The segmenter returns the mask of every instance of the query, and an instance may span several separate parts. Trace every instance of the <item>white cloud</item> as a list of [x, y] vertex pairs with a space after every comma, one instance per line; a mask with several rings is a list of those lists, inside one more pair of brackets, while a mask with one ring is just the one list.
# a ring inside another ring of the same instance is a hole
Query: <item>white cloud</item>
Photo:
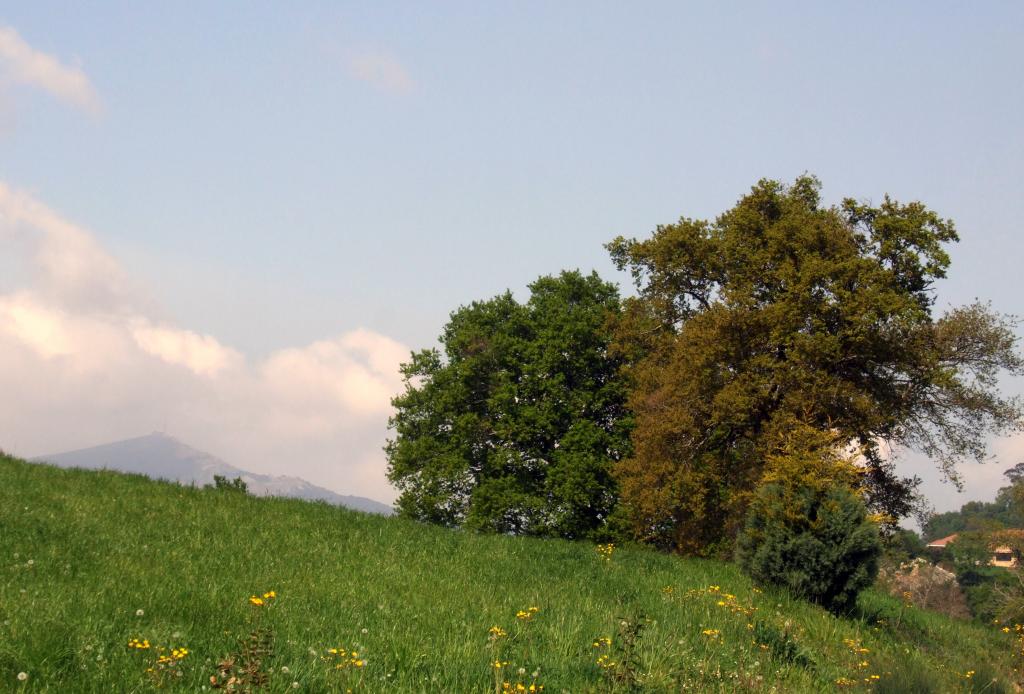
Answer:
[[0, 297], [0, 327], [45, 359], [72, 353], [73, 349], [62, 318], [57, 312], [38, 306], [27, 296]]
[[200, 376], [213, 376], [229, 368], [240, 365], [243, 359], [241, 354], [234, 350], [223, 346], [213, 337], [170, 327], [154, 326], [145, 321], [138, 321], [130, 330], [136, 344], [145, 352], [157, 357], [168, 363], [183, 366]]
[[347, 66], [350, 74], [355, 78], [365, 82], [383, 91], [394, 94], [403, 95], [412, 91], [414, 87], [414, 81], [402, 63], [393, 55], [387, 52], [372, 50], [366, 50], [353, 55], [348, 59]]
[[20, 285], [0, 295], [0, 447], [16, 453], [37, 456], [163, 430], [252, 472], [297, 475], [340, 492], [391, 500], [393, 493], [385, 478], [382, 452], [391, 397], [402, 388], [397, 365], [408, 356], [408, 348], [385, 336], [363, 328], [253, 360], [209, 335], [200, 334], [154, 316], [116, 260], [86, 231], [68, 222], [34, 198], [0, 184], [0, 256], [14, 257], [28, 268]]
[[91, 308], [124, 312], [140, 301], [140, 293], [131, 283], [119, 262], [102, 248], [91, 233], [69, 222], [25, 192], [15, 191], [0, 181], [0, 242], [27, 251], [35, 288], [57, 303], [68, 304], [80, 309]]
[[[395, 392], [388, 371], [366, 364], [358, 349], [351, 349], [351, 333], [334, 340], [318, 341], [304, 348], [284, 350], [273, 355], [263, 365], [262, 374], [267, 383], [297, 408], [306, 407], [316, 411], [335, 402], [357, 413], [376, 414], [388, 412], [390, 396]], [[377, 336], [381, 342], [396, 343], [382, 336]], [[400, 360], [391, 362], [391, 368], [396, 367]]]
[[98, 114], [102, 108], [100, 100], [88, 77], [78, 65], [70, 66], [63, 64], [53, 56], [33, 48], [13, 28], [0, 26], [0, 80], [32, 86], [44, 90], [59, 99], [93, 114]]

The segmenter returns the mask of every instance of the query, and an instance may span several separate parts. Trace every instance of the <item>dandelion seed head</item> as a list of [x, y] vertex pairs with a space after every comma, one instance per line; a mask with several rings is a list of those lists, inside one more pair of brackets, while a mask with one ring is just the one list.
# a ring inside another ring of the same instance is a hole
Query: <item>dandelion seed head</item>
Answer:
[[18, 681], [22, 681], [23, 682], [27, 680], [29, 675], [25, 672], [18, 672], [17, 677]]
[[135, 613], [136, 617], [140, 617], [144, 616], [144, 610], [142, 609], [137, 609]]

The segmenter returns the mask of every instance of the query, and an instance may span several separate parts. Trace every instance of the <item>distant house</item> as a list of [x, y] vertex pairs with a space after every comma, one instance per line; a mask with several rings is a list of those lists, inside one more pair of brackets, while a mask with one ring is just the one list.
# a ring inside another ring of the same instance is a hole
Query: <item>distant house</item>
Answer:
[[989, 561], [989, 565], [1007, 568], [1014, 568], [1018, 566], [1017, 558], [1011, 548], [1007, 546], [997, 546], [993, 551], [993, 558]]
[[[1008, 546], [998, 546], [993, 549], [993, 556], [988, 562], [990, 566], [994, 566], [1006, 568], [1016, 568], [1019, 564], [1018, 560], [1012, 548]], [[948, 544], [952, 542], [958, 537], [957, 532], [948, 536], [929, 542], [926, 546], [927, 549], [939, 553], [945, 550]]]
[[927, 549], [936, 550], [944, 550], [949, 543], [953, 541], [958, 537], [957, 532], [948, 536], [929, 542], [926, 546]]

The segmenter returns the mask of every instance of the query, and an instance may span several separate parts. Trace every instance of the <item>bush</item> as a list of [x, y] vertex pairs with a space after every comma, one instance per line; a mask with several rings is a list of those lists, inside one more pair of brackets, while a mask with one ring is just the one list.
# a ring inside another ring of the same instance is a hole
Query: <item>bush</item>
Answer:
[[737, 540], [737, 560], [743, 571], [759, 583], [785, 587], [794, 594], [822, 605], [834, 612], [846, 610], [854, 605], [859, 592], [872, 584], [877, 574], [882, 547], [877, 527], [868, 517], [864, 504], [853, 492], [843, 487], [823, 489], [779, 483], [764, 485], [755, 495], [743, 529]]
[[248, 489], [247, 484], [240, 476], [233, 479], [229, 479], [225, 476], [219, 475], [214, 475], [214, 488], [219, 491], [230, 492], [235, 492], [243, 494], [248, 494]]

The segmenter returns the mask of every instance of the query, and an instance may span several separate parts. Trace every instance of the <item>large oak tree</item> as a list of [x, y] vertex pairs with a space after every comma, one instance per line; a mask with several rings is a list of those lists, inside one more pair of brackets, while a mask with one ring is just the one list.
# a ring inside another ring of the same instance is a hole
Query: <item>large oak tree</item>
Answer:
[[958, 240], [954, 225], [918, 203], [901, 204], [887, 197], [877, 206], [848, 199], [838, 206], [822, 206], [817, 179], [805, 175], [789, 186], [765, 179], [714, 221], [683, 218], [643, 240], [618, 238], [607, 246], [619, 268], [631, 271], [639, 296], [627, 300], [616, 331], [616, 346], [626, 359], [633, 390], [628, 404], [635, 414], [634, 452], [615, 469], [623, 500], [639, 537], [677, 551], [706, 553], [729, 545], [755, 489], [774, 473], [771, 461], [806, 458], [808, 448], [855, 446], [861, 471], [859, 485], [873, 509], [894, 520], [912, 510], [915, 481], [898, 476], [888, 446], [907, 446], [927, 453], [952, 478], [958, 461], [983, 458], [987, 435], [1022, 429], [1020, 401], [1000, 396], [996, 381], [1001, 372], [1023, 373], [1012, 322], [977, 303], [936, 315], [934, 285], [951, 264], [945, 246]]

